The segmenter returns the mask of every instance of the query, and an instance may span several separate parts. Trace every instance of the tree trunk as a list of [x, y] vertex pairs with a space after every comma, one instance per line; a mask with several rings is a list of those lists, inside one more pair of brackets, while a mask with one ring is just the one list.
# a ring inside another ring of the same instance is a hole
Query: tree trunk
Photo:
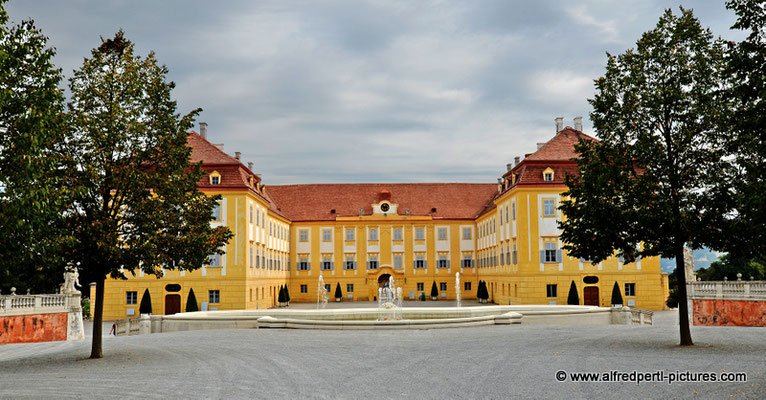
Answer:
[[687, 298], [687, 288], [684, 257], [684, 250], [683, 243], [676, 248], [676, 276], [678, 284], [679, 296], [678, 300], [680, 335], [680, 346], [692, 346], [693, 343], [690, 331], [688, 303]]
[[93, 315], [92, 344], [92, 349], [90, 359], [103, 358], [102, 345], [102, 329], [103, 307], [104, 291], [105, 279], [103, 278], [97, 281], [96, 290], [96, 298], [95, 307]]

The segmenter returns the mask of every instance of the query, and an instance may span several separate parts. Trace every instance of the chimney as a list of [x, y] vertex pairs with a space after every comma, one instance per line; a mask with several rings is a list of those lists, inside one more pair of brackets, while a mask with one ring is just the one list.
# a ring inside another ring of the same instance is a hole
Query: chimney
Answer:
[[561, 132], [559, 131], [563, 130], [563, 117], [557, 117], [555, 118], [556, 128], [556, 133]]
[[518, 165], [520, 161], [520, 156], [516, 156], [515, 158], [514, 156], [514, 165]]
[[574, 128], [577, 132], [578, 131], [582, 132], [582, 117], [580, 116], [574, 118]]
[[511, 163], [507, 163], [509, 164], [506, 164], [507, 171], [511, 171], [513, 167], [513, 164]]
[[249, 162], [247, 163], [248, 169], [252, 171], [253, 169], [253, 162]]
[[497, 178], [497, 182], [498, 192], [502, 192], [502, 186], [503, 182], [502, 178]]
[[547, 142], [538, 142], [537, 145], [537, 150], [541, 149], [546, 143]]
[[235, 152], [235, 158], [238, 160], [240, 160], [241, 154], [241, 152], [237, 152], [239, 151]]
[[208, 123], [204, 122], [200, 122], [199, 124], [200, 130], [200, 134], [203, 138], [207, 139], [207, 129]]

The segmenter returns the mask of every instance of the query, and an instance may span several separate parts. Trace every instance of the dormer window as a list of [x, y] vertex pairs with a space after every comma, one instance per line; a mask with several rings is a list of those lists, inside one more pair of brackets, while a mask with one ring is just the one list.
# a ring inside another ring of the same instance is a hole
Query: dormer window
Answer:
[[221, 177], [221, 176], [216, 170], [209, 175], [210, 183], [212, 185], [220, 185]]
[[554, 172], [551, 168], [547, 168], [543, 173], [543, 177], [545, 182], [552, 182], [554, 178]]

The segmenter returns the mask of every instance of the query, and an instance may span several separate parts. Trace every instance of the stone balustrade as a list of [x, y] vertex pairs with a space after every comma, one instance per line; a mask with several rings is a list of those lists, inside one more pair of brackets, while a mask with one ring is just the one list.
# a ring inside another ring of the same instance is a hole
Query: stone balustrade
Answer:
[[637, 309], [631, 309], [631, 321], [632, 325], [653, 325], [653, 312], [645, 310]]
[[741, 300], [766, 301], [766, 281], [746, 281], [738, 280], [736, 281], [710, 281], [690, 282], [687, 286], [688, 297], [691, 299], [716, 299]]
[[[8, 295], [0, 296], [0, 316], [13, 315], [54, 313], [59, 312], [68, 312], [70, 307], [75, 306], [80, 309], [80, 296], [70, 296], [62, 294], [45, 294], [41, 295]], [[75, 302], [77, 304], [69, 304]]]

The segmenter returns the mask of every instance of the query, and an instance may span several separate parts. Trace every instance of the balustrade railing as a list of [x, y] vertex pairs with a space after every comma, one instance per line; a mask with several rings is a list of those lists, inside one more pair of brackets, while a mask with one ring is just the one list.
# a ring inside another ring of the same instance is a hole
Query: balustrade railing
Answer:
[[766, 301], [766, 281], [744, 281], [738, 280], [736, 281], [718, 281], [690, 282], [687, 286], [687, 290], [689, 298], [694, 299], [730, 299]]

